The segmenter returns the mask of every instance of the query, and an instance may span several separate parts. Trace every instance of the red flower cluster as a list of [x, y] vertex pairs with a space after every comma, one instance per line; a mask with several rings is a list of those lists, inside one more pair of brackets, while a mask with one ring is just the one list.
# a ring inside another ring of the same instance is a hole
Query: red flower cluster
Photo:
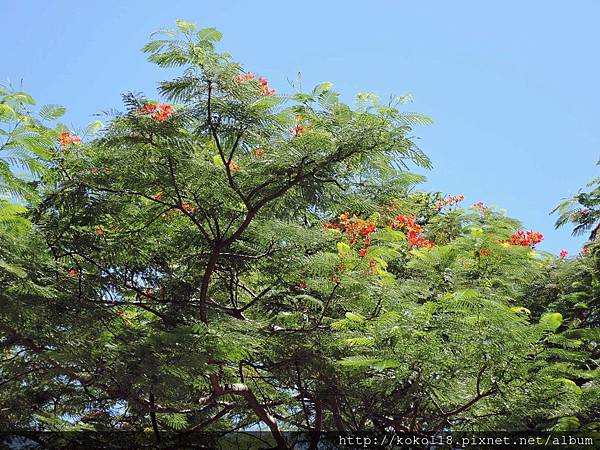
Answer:
[[64, 146], [72, 144], [76, 145], [77, 144], [81, 143], [81, 137], [76, 134], [67, 132], [62, 132], [64, 133], [61, 133], [58, 139], [59, 143]]
[[239, 168], [237, 164], [236, 164], [232, 161], [231, 160], [228, 164], [229, 168], [231, 172], [239, 172]]
[[308, 285], [307, 284], [304, 280], [301, 280], [297, 282], [295, 286], [299, 289], [307, 289]]
[[[105, 166], [103, 169], [103, 170], [106, 174], [110, 174], [114, 171], [113, 170], [111, 166]], [[93, 175], [97, 175], [100, 173], [100, 169], [96, 168], [92, 168], [91, 167], [90, 172]]]
[[425, 248], [431, 248], [435, 246], [435, 243], [424, 238], [420, 235], [424, 230], [420, 225], [416, 224], [414, 216], [397, 215], [392, 223], [392, 228], [399, 228], [405, 232], [409, 243], [412, 247]]
[[480, 201], [473, 205], [473, 208], [477, 209], [481, 212], [484, 212], [487, 208], [487, 207], [484, 202]]
[[370, 271], [371, 273], [375, 273], [376, 271], [376, 263], [375, 259], [371, 258], [369, 262], [370, 267]]
[[79, 275], [80, 271], [76, 268], [72, 268], [68, 270], [67, 271], [67, 275], [70, 277], [76, 277]]
[[267, 151], [263, 148], [257, 148], [253, 151], [253, 155], [257, 158], [263, 157], [266, 152]]
[[167, 104], [146, 104], [141, 110], [143, 113], [150, 114], [151, 118], [159, 122], [164, 122], [171, 116], [175, 113], [172, 106]]
[[185, 213], [190, 214], [195, 212], [199, 209], [198, 208], [189, 203], [185, 203], [181, 205], [181, 208]]
[[265, 78], [261, 77], [259, 77], [259, 83], [261, 86], [261, 90], [260, 95], [265, 96], [271, 96], [275, 95], [275, 89], [271, 89], [269, 86], [268, 82]]
[[589, 248], [585, 247], [581, 249], [580, 254], [582, 255], [586, 255], [590, 254], [590, 252]]
[[[364, 220], [359, 218], [355, 215], [350, 217], [349, 213], [344, 213], [339, 216], [337, 223], [326, 223], [324, 228], [331, 229], [337, 229], [349, 236], [348, 244], [354, 245], [362, 241], [362, 245], [365, 247], [371, 246], [370, 235], [378, 229], [375, 224], [369, 219]], [[359, 256], [364, 256], [368, 253], [366, 248], [359, 249]]]
[[303, 124], [303, 120], [302, 116], [298, 115], [295, 118], [295, 126], [294, 128], [289, 130], [290, 134], [297, 136], [301, 136], [304, 130]]
[[434, 208], [439, 210], [443, 208], [444, 206], [449, 205], [456, 205], [462, 201], [464, 200], [464, 195], [460, 194], [456, 196], [449, 195], [444, 199], [435, 203]]
[[[261, 87], [260, 95], [265, 96], [271, 96], [275, 95], [275, 89], [270, 88], [268, 82], [265, 78], [261, 76], [262, 77], [258, 77], [258, 81]], [[247, 74], [243, 74], [237, 75], [233, 77], [233, 81], [240, 84], [247, 82], [247, 81], [255, 79], [256, 75], [253, 73], [249, 73]]]
[[413, 247], [424, 248], [431, 248], [435, 247], [435, 243], [424, 238], [414, 231], [409, 231], [408, 236], [407, 235], [409, 244]]
[[542, 234], [538, 232], [530, 231], [526, 232], [522, 230], [513, 234], [510, 242], [512, 245], [533, 247], [537, 244], [541, 242], [544, 238]]
[[234, 77], [233, 78], [234, 81], [240, 84], [255, 78], [256, 75], [253, 73], [249, 73], [247, 74], [241, 74]]
[[568, 253], [569, 252], [565, 250], [561, 250], [559, 254], [560, 259], [565, 259], [567, 257]]
[[392, 228], [400, 228], [405, 231], [413, 231], [417, 233], [423, 232], [422, 227], [415, 223], [415, 219], [413, 216], [397, 215], [392, 223]]

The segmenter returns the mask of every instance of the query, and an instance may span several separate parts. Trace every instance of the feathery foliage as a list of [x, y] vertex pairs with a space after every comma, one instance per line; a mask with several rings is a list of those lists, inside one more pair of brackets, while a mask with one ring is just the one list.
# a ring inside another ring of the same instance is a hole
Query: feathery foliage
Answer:
[[[401, 111], [403, 97], [384, 104], [371, 94], [359, 94], [355, 105], [342, 104], [331, 83], [322, 83], [310, 91], [282, 95], [216, 48], [222, 34], [212, 28], [197, 30], [194, 24], [178, 20], [176, 29], [157, 33], [144, 48], [153, 64], [184, 69], [178, 78], [160, 84], [159, 93], [167, 104], [136, 94], [124, 95], [125, 109], [85, 143], [65, 129], [38, 132], [20, 157], [31, 161], [32, 174], [42, 174], [23, 216], [10, 213], [16, 206], [0, 204], [0, 426], [46, 430], [149, 431], [158, 439], [167, 433], [250, 429], [260, 423], [268, 427], [278, 448], [291, 448], [282, 431], [439, 430], [541, 430], [585, 427], [597, 430], [594, 413], [598, 406], [598, 253], [560, 260], [514, 240], [521, 224], [482, 204], [462, 209], [459, 198], [415, 191], [422, 178], [409, 172], [412, 167], [430, 168], [429, 159], [412, 141], [413, 126], [430, 123], [426, 117]], [[63, 112], [59, 107], [44, 107], [39, 115], [52, 121]], [[3, 174], [6, 189], [22, 193], [20, 182]]]

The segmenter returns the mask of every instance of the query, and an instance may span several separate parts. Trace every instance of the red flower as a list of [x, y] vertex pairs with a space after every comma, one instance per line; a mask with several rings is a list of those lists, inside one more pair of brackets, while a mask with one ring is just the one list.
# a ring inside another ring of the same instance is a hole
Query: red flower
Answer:
[[479, 201], [473, 205], [473, 208], [480, 210], [482, 212], [486, 210], [487, 208], [485, 205], [485, 203], [481, 201]]
[[66, 145], [70, 143], [71, 141], [71, 137], [69, 132], [62, 132], [59, 137], [59, 141], [62, 145]]
[[543, 236], [542, 234], [538, 232], [534, 232], [530, 231], [531, 232], [527, 232], [527, 236], [530, 242], [534, 245], [542, 241], [544, 237]]
[[423, 232], [422, 227], [415, 223], [415, 219], [413, 216], [397, 215], [392, 223], [392, 228], [399, 228], [405, 231], [413, 231], [417, 233]]
[[239, 167], [232, 161], [230, 161], [228, 165], [231, 171], [234, 172], [239, 172]]
[[413, 247], [431, 248], [435, 246], [433, 242], [426, 239], [419, 235], [424, 231], [420, 225], [416, 224], [414, 216], [397, 215], [392, 223], [392, 228], [399, 228], [406, 233], [409, 244]]
[[164, 104], [145, 104], [140, 110], [142, 113], [149, 114], [151, 118], [161, 123], [165, 121], [174, 114], [174, 111], [172, 105]]
[[336, 221], [328, 222], [323, 226], [327, 229], [335, 229], [340, 230], [343, 234], [348, 236], [348, 245], [354, 245], [361, 241], [363, 242], [366, 247], [371, 245], [370, 235], [377, 230], [376, 225], [369, 219], [361, 219], [354, 215], [351, 219], [349, 213], [342, 213]]
[[370, 220], [366, 220], [364, 224], [361, 224], [359, 234], [364, 237], [368, 236], [375, 231], [376, 231], [376, 227], [374, 223]]
[[301, 280], [296, 283], [296, 287], [299, 289], [306, 289], [307, 287], [307, 283], [303, 280]]
[[521, 246], [526, 246], [533, 247], [537, 244], [542, 241], [544, 237], [541, 233], [532, 231], [528, 231], [526, 232], [521, 230], [517, 232], [512, 235], [511, 240], [512, 245]]
[[362, 257], [366, 256], [366, 255], [368, 251], [366, 248], [362, 248], [364, 249], [360, 249], [358, 253]]
[[62, 132], [59, 136], [58, 140], [60, 144], [64, 146], [72, 144], [77, 144], [81, 143], [81, 137], [76, 134], [67, 132]]
[[260, 95], [263, 96], [271, 96], [275, 95], [275, 89], [271, 89], [268, 84], [268, 81], [263, 77], [259, 77], [259, 83], [261, 86], [261, 90]]
[[255, 74], [251, 73], [247, 73], [249, 74], [241, 74], [233, 77], [233, 80], [238, 83], [240, 83], [240, 84], [255, 78]]
[[436, 244], [424, 238], [415, 232], [414, 231], [410, 231], [408, 237], [409, 244], [413, 247], [422, 248], [433, 248]]
[[447, 205], [456, 205], [460, 202], [464, 200], [464, 195], [460, 194], [455, 196], [449, 195], [444, 199], [435, 203], [434, 208], [439, 210], [440, 209]]
[[290, 134], [297, 136], [301, 136], [304, 130], [303, 124], [303, 120], [302, 116], [298, 115], [295, 118], [295, 126], [294, 128], [289, 130]]
[[582, 255], [586, 255], [590, 254], [590, 252], [589, 248], [585, 247], [581, 249], [580, 254]]
[[568, 253], [569, 252], [565, 250], [561, 250], [559, 254], [560, 259], [563, 259], [567, 257]]
[[371, 273], [375, 273], [376, 271], [376, 263], [375, 259], [372, 258], [369, 260], [370, 270], [369, 270]]
[[196, 207], [195, 207], [189, 203], [185, 203], [181, 205], [181, 208], [185, 213], [190, 214], [195, 212], [199, 209]]
[[102, 236], [106, 234], [106, 233], [103, 229], [102, 227], [98, 226], [96, 228], [95, 226], [95, 231], [97, 234]]

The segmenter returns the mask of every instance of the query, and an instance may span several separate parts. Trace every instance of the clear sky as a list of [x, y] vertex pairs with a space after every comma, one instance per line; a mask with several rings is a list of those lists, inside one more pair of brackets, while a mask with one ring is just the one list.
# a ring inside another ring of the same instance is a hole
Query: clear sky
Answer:
[[120, 93], [136, 90], [152, 97], [157, 83], [171, 75], [147, 62], [140, 50], [153, 30], [172, 26], [178, 18], [217, 28], [226, 35], [220, 47], [228, 51], [249, 70], [264, 75], [278, 91], [287, 91], [288, 81], [301, 72], [306, 89], [321, 81], [331, 81], [347, 102], [358, 92], [372, 92], [382, 95], [411, 93], [415, 101], [406, 108], [429, 115], [435, 124], [414, 130], [424, 151], [433, 159], [434, 169], [428, 172], [426, 188], [452, 194], [463, 193], [469, 204], [479, 201], [505, 208], [510, 216], [520, 219], [526, 227], [540, 231], [547, 237], [539, 249], [556, 252], [563, 248], [576, 253], [584, 238], [571, 238], [569, 229], [554, 231], [550, 212], [561, 199], [572, 194], [599, 173], [595, 164], [600, 156], [600, 59], [597, 52], [600, 41], [600, 1], [510, 0], [491, 2], [458, 0], [414, 1], [394, 0], [349, 1], [279, 1], [121, 0], [81, 1], [0, 0], [3, 38], [1, 42], [0, 79], [23, 80], [25, 89], [41, 103], [60, 103], [68, 108], [67, 124], [80, 129], [99, 111], [121, 107]]

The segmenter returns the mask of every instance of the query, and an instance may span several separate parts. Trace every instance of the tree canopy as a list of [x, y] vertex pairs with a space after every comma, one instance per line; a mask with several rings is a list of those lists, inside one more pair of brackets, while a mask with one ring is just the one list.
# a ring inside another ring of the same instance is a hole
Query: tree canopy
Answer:
[[[42, 107], [36, 120], [32, 99], [22, 92], [0, 90], [1, 151], [11, 154], [0, 162], [0, 189], [14, 196], [0, 205], [0, 429], [148, 431], [158, 440], [166, 433], [268, 429], [279, 449], [293, 446], [283, 431], [299, 431], [598, 430], [598, 312], [600, 260], [592, 194], [577, 197], [588, 213], [563, 204], [558, 224], [575, 221], [577, 230], [594, 230], [581, 255], [557, 257], [534, 249], [544, 237], [483, 202], [465, 207], [463, 196], [418, 191], [422, 177], [410, 171], [431, 166], [428, 157], [414, 144], [414, 127], [430, 123], [429, 118], [404, 110], [405, 96], [382, 102], [374, 94], [358, 93], [355, 106], [343, 103], [331, 83], [321, 83], [309, 92], [279, 93], [262, 77], [248, 72], [228, 54], [217, 51], [220, 32], [178, 20], [176, 29], [156, 33], [144, 48], [153, 64], [181, 68], [180, 77], [159, 84], [159, 100], [132, 93], [124, 95], [124, 111], [88, 127], [82, 136], [55, 122], [65, 110], [56, 106]], [[28, 179], [13, 173], [17, 164], [29, 170]]]

